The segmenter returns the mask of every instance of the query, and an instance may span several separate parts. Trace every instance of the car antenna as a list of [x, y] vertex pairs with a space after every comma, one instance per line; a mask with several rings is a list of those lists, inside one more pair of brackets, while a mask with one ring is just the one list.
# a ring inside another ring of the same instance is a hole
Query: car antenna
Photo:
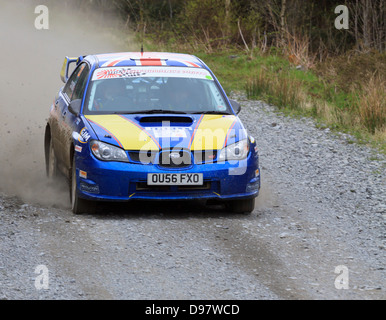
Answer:
[[144, 50], [143, 46], [144, 38], [144, 28], [141, 33], [141, 57], [143, 57]]

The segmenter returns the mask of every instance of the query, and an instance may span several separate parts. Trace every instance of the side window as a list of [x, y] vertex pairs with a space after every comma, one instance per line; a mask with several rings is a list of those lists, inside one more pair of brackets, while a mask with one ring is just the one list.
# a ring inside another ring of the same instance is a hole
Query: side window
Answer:
[[85, 83], [85, 79], [88, 73], [88, 67], [86, 63], [82, 63], [76, 68], [68, 80], [63, 90], [65, 94], [66, 94], [70, 101], [73, 100], [73, 96], [75, 92], [80, 91], [76, 90], [79, 86], [78, 85], [78, 81], [80, 85], [82, 81], [83, 78]]
[[75, 88], [71, 98], [71, 101], [76, 99], [80, 99], [83, 97], [84, 89], [85, 89], [89, 73], [89, 68], [87, 64], [85, 63], [84, 62], [81, 66], [80, 70], [78, 72], [78, 80], [75, 86]]

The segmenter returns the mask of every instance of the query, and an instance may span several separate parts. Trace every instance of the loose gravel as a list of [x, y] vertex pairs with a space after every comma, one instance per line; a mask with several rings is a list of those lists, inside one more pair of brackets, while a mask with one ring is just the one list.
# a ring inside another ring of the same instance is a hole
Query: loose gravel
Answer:
[[[0, 299], [270, 299], [384, 299], [385, 271], [385, 226], [386, 208], [385, 157], [373, 149], [352, 142], [354, 137], [319, 128], [310, 118], [297, 119], [285, 116], [274, 107], [258, 101], [250, 101], [241, 95], [234, 95], [243, 105], [240, 117], [259, 146], [262, 181], [262, 188], [254, 213], [246, 216], [227, 213], [220, 207], [208, 207], [198, 203], [134, 203], [128, 206], [102, 204], [95, 215], [73, 216], [68, 207], [54, 207], [26, 201], [19, 197], [0, 194]], [[35, 270], [38, 265], [46, 265], [50, 276], [49, 289], [36, 290], [35, 283], [37, 276]], [[337, 289], [336, 282], [342, 271], [341, 265], [348, 271], [348, 289]]]
[[[355, 137], [343, 133], [333, 132], [328, 128], [322, 129], [312, 119], [306, 118], [297, 119], [285, 116], [274, 107], [261, 102], [249, 101], [244, 97], [238, 96], [244, 108], [240, 116], [257, 142], [260, 152], [264, 188], [268, 187], [270, 193], [280, 200], [277, 210], [283, 208], [286, 212], [290, 211], [292, 221], [285, 225], [280, 222], [276, 233], [282, 243], [297, 245], [307, 251], [312, 247], [320, 249], [320, 260], [335, 259], [352, 271], [352, 289], [383, 292], [385, 283], [385, 250], [386, 186], [386, 159], [384, 155], [373, 149], [357, 143]], [[293, 262], [307, 266], [307, 260], [300, 260], [295, 254]], [[284, 216], [273, 220], [272, 224], [290, 219]], [[314, 237], [305, 234], [306, 228], [313, 233]], [[314, 264], [307, 268], [319, 270]], [[289, 261], [292, 253], [287, 250]]]
[[[221, 299], [385, 299], [385, 271], [386, 157], [375, 150], [355, 142], [355, 137], [319, 128], [312, 119], [286, 117], [274, 107], [258, 101], [251, 101], [239, 94], [231, 95], [243, 105], [240, 117], [259, 147], [262, 179], [262, 188], [253, 214], [239, 215], [227, 212], [220, 206], [206, 206], [196, 202], [161, 203], [141, 202], [124, 205], [99, 204], [97, 214], [76, 216], [71, 213], [66, 184], [50, 185], [45, 181], [42, 141], [49, 104], [59, 85], [58, 71], [64, 55], [121, 50], [91, 27], [78, 27], [81, 20], [54, 10], [50, 7], [50, 30], [38, 31], [33, 28], [34, 7], [1, 0], [3, 6], [0, 32], [4, 34], [3, 54], [9, 58], [0, 79], [2, 103], [0, 107], [1, 165], [0, 180], [0, 299]], [[40, 267], [48, 271], [48, 289], [38, 280], [45, 275]], [[24, 61], [22, 72], [14, 72], [20, 61]], [[37, 75], [35, 66], [44, 66]], [[69, 32], [69, 27], [83, 32]], [[35, 112], [25, 111], [32, 106]], [[13, 37], [8, 36], [9, 30], [13, 31]], [[99, 25], [106, 19], [99, 19]]]

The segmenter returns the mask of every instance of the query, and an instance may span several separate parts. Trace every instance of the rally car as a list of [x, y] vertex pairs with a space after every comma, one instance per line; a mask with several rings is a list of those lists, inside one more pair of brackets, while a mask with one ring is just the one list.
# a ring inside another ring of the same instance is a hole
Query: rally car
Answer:
[[171, 53], [127, 52], [65, 58], [61, 74], [64, 85], [59, 91], [51, 107], [45, 133], [45, 154], [47, 175], [51, 180], [61, 173], [68, 178], [72, 210], [75, 214], [86, 212], [98, 201], [161, 200], [186, 200], [201, 199], [224, 201], [233, 212], [251, 212], [254, 208], [254, 201], [259, 192], [260, 186], [259, 158], [255, 139], [250, 136], [237, 115], [240, 111], [240, 105], [235, 101], [229, 99], [213, 73], [203, 61], [192, 55]]

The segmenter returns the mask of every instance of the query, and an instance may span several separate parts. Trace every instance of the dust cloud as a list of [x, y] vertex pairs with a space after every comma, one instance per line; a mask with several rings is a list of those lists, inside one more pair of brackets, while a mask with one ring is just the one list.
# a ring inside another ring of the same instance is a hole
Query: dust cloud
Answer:
[[[95, 53], [138, 50], [131, 37], [120, 26], [119, 22], [101, 13], [80, 11], [67, 5], [65, 1], [45, 3], [49, 10], [49, 30], [39, 30], [35, 28], [35, 19], [40, 15], [35, 13], [35, 6], [32, 1], [10, 1], [0, 0], [0, 166], [0, 192], [19, 197], [23, 200], [44, 205], [68, 208], [69, 204], [68, 188], [65, 182], [49, 185], [45, 175], [44, 148], [44, 132], [49, 110], [56, 94], [63, 84], [60, 79], [60, 70], [65, 56], [77, 56]], [[43, 0], [38, 4], [44, 4]]]

